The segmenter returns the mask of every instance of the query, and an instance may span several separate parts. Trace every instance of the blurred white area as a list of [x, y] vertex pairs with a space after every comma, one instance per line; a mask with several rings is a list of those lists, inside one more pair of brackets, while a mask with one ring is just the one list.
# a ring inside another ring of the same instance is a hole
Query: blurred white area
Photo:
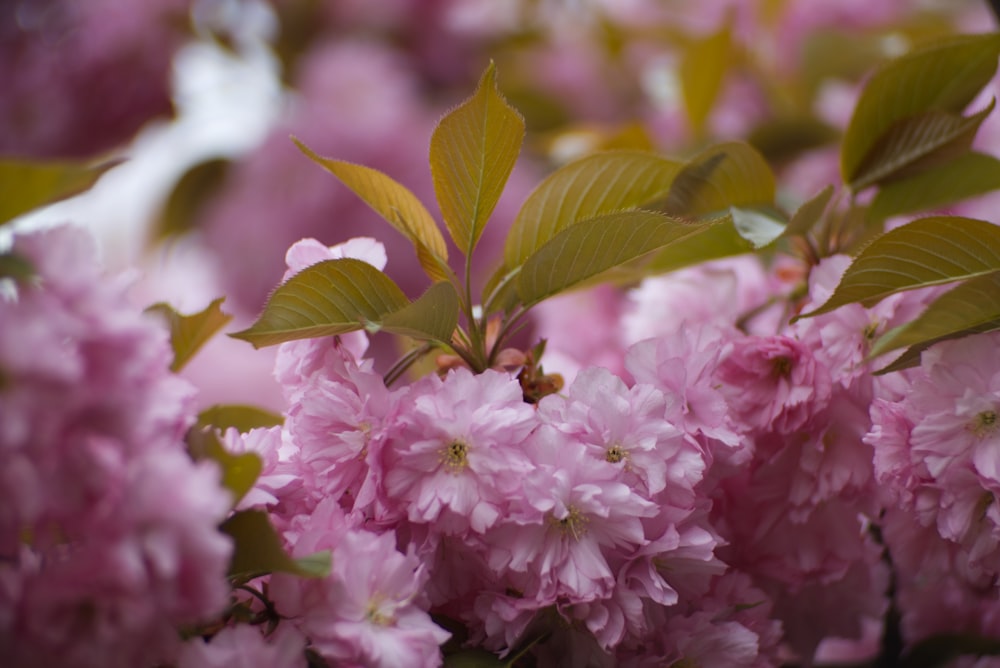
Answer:
[[262, 4], [237, 0], [206, 0], [195, 7], [194, 20], [206, 27], [225, 28], [237, 37], [237, 50], [229, 50], [206, 35], [183, 48], [175, 58], [173, 83], [176, 118], [169, 122], [154, 122], [142, 130], [122, 155], [126, 161], [108, 172], [86, 193], [32, 212], [16, 220], [8, 229], [23, 230], [70, 222], [89, 228], [97, 237], [107, 269], [114, 271], [142, 264], [147, 251], [149, 231], [160, 206], [184, 171], [205, 159], [239, 156], [258, 145], [284, 110], [288, 100], [279, 80], [279, 64], [266, 43], [274, 29], [273, 18]]

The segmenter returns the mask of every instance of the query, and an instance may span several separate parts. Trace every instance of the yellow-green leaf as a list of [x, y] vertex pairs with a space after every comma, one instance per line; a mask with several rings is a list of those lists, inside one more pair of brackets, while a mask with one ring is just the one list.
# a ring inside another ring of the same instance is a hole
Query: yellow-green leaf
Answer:
[[236, 513], [221, 525], [221, 531], [234, 539], [234, 550], [229, 569], [229, 576], [235, 578], [246, 578], [270, 573], [281, 572], [312, 578], [326, 577], [330, 571], [330, 553], [326, 551], [296, 559], [288, 555], [283, 546], [281, 539], [272, 525], [266, 512], [259, 510], [245, 510]]
[[667, 214], [688, 218], [717, 218], [728, 213], [731, 206], [744, 207], [766, 206], [773, 204], [775, 193], [775, 179], [770, 167], [758, 151], [748, 144], [740, 142], [727, 142], [707, 148], [687, 163], [673, 181], [664, 208]]
[[471, 255], [515, 165], [524, 138], [525, 126], [521, 115], [507, 103], [497, 89], [495, 65], [491, 63], [483, 75], [474, 94], [442, 118], [432, 135], [430, 146], [430, 164], [436, 195], [444, 221], [455, 243], [467, 256]]
[[873, 74], [863, 90], [843, 140], [841, 155], [841, 171], [845, 183], [855, 182], [865, 159], [873, 147], [893, 124], [900, 120], [931, 110], [961, 112], [994, 75], [1000, 53], [1000, 34], [989, 33], [955, 37], [933, 43], [886, 64]]
[[0, 226], [14, 218], [46, 204], [73, 196], [90, 188], [102, 174], [119, 163], [111, 162], [93, 166], [72, 162], [54, 162], [0, 159]]
[[20, 282], [32, 278], [36, 272], [34, 266], [27, 258], [12, 252], [0, 253], [0, 279], [12, 279]]
[[221, 186], [228, 172], [230, 160], [219, 158], [201, 162], [190, 169], [182, 176], [174, 187], [160, 213], [155, 232], [158, 238], [180, 235], [193, 229], [197, 215]]
[[447, 250], [445, 240], [431, 215], [417, 197], [407, 188], [380, 171], [360, 165], [319, 156], [293, 136], [293, 141], [304, 154], [335, 176], [377, 213], [414, 244], [422, 266], [432, 281], [448, 279]]
[[226, 451], [214, 430], [196, 427], [188, 432], [187, 440], [188, 452], [196, 461], [209, 460], [217, 463], [222, 473], [222, 485], [233, 494], [232, 506], [236, 506], [251, 489], [261, 473], [263, 465], [261, 458], [255, 453], [251, 452], [236, 454]]
[[382, 322], [382, 330], [416, 339], [438, 341], [448, 345], [458, 323], [459, 305], [458, 297], [452, 284], [446, 280], [434, 284], [417, 300], [392, 313], [386, 315]]
[[968, 150], [979, 126], [992, 110], [995, 104], [993, 99], [987, 108], [969, 117], [946, 111], [932, 110], [899, 120], [892, 124], [872, 146], [862, 161], [850, 186], [855, 192], [875, 184], [922, 171]]
[[225, 298], [214, 299], [203, 311], [190, 315], [182, 315], [168, 304], [161, 302], [148, 307], [146, 311], [159, 314], [165, 318], [169, 328], [171, 344], [174, 354], [170, 369], [174, 372], [180, 371], [201, 347], [214, 335], [231, 320], [232, 316], [223, 312], [220, 307]]
[[886, 333], [873, 346], [871, 356], [875, 357], [893, 350], [964, 335], [997, 329], [1000, 324], [1000, 271], [969, 279], [935, 299], [917, 318]]
[[897, 292], [972, 278], [1000, 270], [1000, 226], [983, 221], [959, 217], [930, 217], [911, 222], [877, 238], [864, 248], [847, 270], [830, 299], [818, 309], [800, 316], [805, 317], [828, 312], [845, 304], [856, 302], [869, 307], [886, 297]]
[[406, 306], [410, 302], [399, 287], [383, 273], [366, 262], [349, 258], [322, 261], [306, 268], [278, 287], [269, 298], [260, 317], [250, 328], [229, 335], [250, 342], [257, 348], [293, 340], [341, 334], [373, 326], [377, 329], [383, 317]]
[[815, 196], [801, 205], [792, 216], [784, 232], [784, 236], [803, 236], [812, 230], [816, 223], [820, 221], [834, 193], [834, 188], [831, 184]]
[[752, 252], [754, 248], [752, 243], [739, 234], [732, 223], [732, 218], [728, 215], [717, 219], [701, 221], [698, 230], [686, 237], [665, 247], [654, 255], [644, 268], [645, 275], [663, 273], [711, 260]]
[[229, 428], [235, 428], [243, 434], [255, 428], [271, 427], [283, 424], [284, 419], [281, 415], [256, 406], [237, 404], [216, 404], [200, 412], [196, 423], [196, 427], [213, 427], [223, 431]]
[[870, 206], [869, 216], [876, 220], [884, 220], [892, 216], [914, 212], [934, 210], [962, 200], [986, 193], [1000, 188], [1000, 160], [992, 156], [970, 151], [952, 160], [916, 174], [881, 186]]
[[692, 129], [696, 135], [701, 136], [707, 118], [719, 94], [730, 61], [731, 43], [731, 31], [728, 25], [715, 33], [693, 41], [685, 48], [679, 67], [679, 76], [687, 117]]
[[532, 254], [563, 230], [576, 223], [597, 216], [649, 204], [666, 196], [673, 180], [681, 168], [680, 164], [651, 153], [636, 151], [612, 151], [588, 156], [568, 164], [552, 173], [536, 187], [523, 204], [508, 234], [505, 246], [505, 264], [511, 268], [519, 267]]
[[580, 283], [607, 270], [633, 260], [700, 230], [701, 225], [671, 218], [662, 214], [640, 210], [634, 210], [602, 215], [578, 223], [562, 231], [528, 258], [517, 277], [519, 297], [527, 307]]

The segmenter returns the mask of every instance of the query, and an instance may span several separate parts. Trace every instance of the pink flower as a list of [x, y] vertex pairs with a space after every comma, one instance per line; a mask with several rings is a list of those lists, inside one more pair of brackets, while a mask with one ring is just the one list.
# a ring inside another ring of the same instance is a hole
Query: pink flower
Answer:
[[524, 442], [536, 425], [533, 408], [523, 402], [522, 388], [509, 374], [488, 370], [478, 376], [461, 367], [451, 372], [443, 381], [430, 375], [410, 388], [406, 403], [384, 448], [384, 484], [389, 503], [403, 510], [411, 522], [434, 523], [434, 530], [446, 533], [485, 532], [505, 514], [509, 498], [518, 494], [523, 478], [533, 469], [524, 449]]
[[717, 365], [725, 356], [735, 335], [732, 331], [704, 325], [684, 329], [672, 335], [641, 341], [630, 348], [626, 357], [626, 367], [637, 382], [650, 384], [664, 392], [668, 403], [666, 419], [690, 435], [710, 441], [716, 441], [737, 451], [742, 441], [728, 415], [728, 405], [714, 375]]
[[207, 641], [200, 638], [191, 639], [183, 646], [177, 661], [177, 668], [306, 668], [305, 639], [289, 625], [281, 625], [277, 631], [266, 639], [259, 628], [241, 624], [223, 629]]
[[[300, 498], [301, 511], [306, 512], [323, 498], [339, 499], [346, 494], [345, 505], [361, 510], [373, 502], [382, 471], [378, 464], [381, 450], [394, 422], [398, 399], [385, 385], [381, 376], [373, 372], [370, 359], [358, 363], [348, 351], [327, 341], [325, 355], [317, 356], [315, 369], [295, 384], [285, 388], [291, 397], [285, 428], [292, 445], [297, 451], [290, 455], [290, 466], [296, 469], [301, 481], [301, 488], [295, 496]], [[309, 351], [318, 353], [323, 348], [318, 344]]]
[[[306, 580], [294, 576], [278, 575], [272, 577], [271, 593], [279, 612], [290, 619], [310, 640], [312, 647], [324, 657], [339, 664], [394, 668], [398, 666], [435, 667], [441, 664], [440, 645], [451, 635], [434, 624], [418, 603], [427, 577], [417, 558], [411, 554], [404, 555], [396, 550], [396, 538], [393, 532], [377, 535], [365, 531], [340, 529], [333, 550], [331, 575], [321, 580]], [[314, 544], [300, 543], [294, 553], [299, 556], [313, 550]]]
[[658, 507], [618, 480], [617, 471], [603, 462], [588, 456], [585, 447], [545, 424], [535, 431], [528, 447], [536, 468], [525, 478], [523, 496], [516, 498], [508, 520], [495, 528], [485, 539], [490, 546], [489, 561], [492, 568], [523, 573], [538, 581], [536, 599], [549, 602], [562, 595], [572, 602], [608, 597], [616, 579], [609, 564], [609, 554], [629, 556], [646, 543], [641, 518], [655, 515]]
[[686, 440], [681, 432], [666, 420], [666, 401], [662, 393], [651, 385], [638, 384], [629, 389], [620, 378], [603, 368], [588, 368], [578, 374], [566, 395], [549, 395], [539, 403], [538, 410], [542, 419], [585, 446], [592, 458], [614, 465], [622, 471], [621, 480], [634, 486], [638, 483], [649, 497], [659, 493], [669, 484], [674, 492], [684, 489], [693, 494], [693, 488], [700, 480], [705, 467], [703, 455], [694, 444]]
[[176, 627], [201, 622], [220, 612], [229, 597], [225, 575], [233, 545], [218, 529], [232, 502], [213, 464], [191, 462], [181, 436], [193, 421], [190, 386], [168, 372], [170, 351], [164, 330], [128, 305], [122, 282], [100, 276], [92, 240], [80, 229], [60, 228], [16, 238], [14, 251], [26, 255], [39, 273], [36, 281], [19, 285], [16, 301], [0, 301], [0, 417], [0, 654], [13, 666], [70, 664], [84, 666], [131, 666], [170, 661], [178, 643]]
[[731, 349], [718, 366], [717, 376], [724, 383], [723, 389], [733, 416], [739, 420], [743, 428], [749, 431], [771, 431], [789, 433], [806, 426], [808, 421], [827, 406], [831, 395], [831, 382], [829, 372], [804, 345], [788, 337], [745, 337], [734, 340]]

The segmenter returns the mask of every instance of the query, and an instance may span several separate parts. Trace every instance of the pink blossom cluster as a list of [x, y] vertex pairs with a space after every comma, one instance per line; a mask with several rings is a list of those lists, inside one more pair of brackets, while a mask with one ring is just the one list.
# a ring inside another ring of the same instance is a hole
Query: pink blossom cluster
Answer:
[[[925, 291], [894, 296], [871, 308], [852, 305], [789, 325], [785, 303], [768, 297], [790, 292], [791, 265], [769, 269], [746, 257], [651, 280], [634, 294], [644, 307], [622, 317], [621, 332], [643, 333], [620, 347], [619, 373], [581, 362], [566, 390], [528, 405], [516, 378], [505, 370], [471, 374], [462, 367], [389, 389], [375, 371], [360, 336], [283, 344], [275, 371], [287, 399], [285, 426], [226, 435], [230, 450], [260, 452], [266, 471], [245, 503], [267, 509], [294, 555], [331, 549], [335, 572], [319, 581], [272, 575], [268, 589], [283, 620], [327, 660], [363, 665], [439, 665], [439, 645], [449, 640], [509, 655], [527, 646], [546, 665], [636, 665], [760, 666], [874, 656], [890, 605], [902, 611], [901, 631], [907, 647], [939, 633], [996, 634], [997, 527], [993, 449], [998, 374], [985, 361], [998, 342], [995, 334], [932, 347], [919, 370], [877, 377], [866, 355], [875, 336], [914, 314], [930, 297]], [[386, 255], [368, 239], [330, 250], [306, 240], [289, 251], [290, 274], [314, 261], [347, 254], [383, 267]], [[827, 300], [850, 260], [836, 255], [812, 269], [803, 311]], [[726, 285], [739, 302], [715, 312], [702, 306], [703, 293]], [[704, 287], [700, 294], [682, 288], [690, 281]]]
[[69, 0], [11, 0], [0, 4], [0, 76], [5, 92], [0, 98], [0, 154], [28, 157], [91, 157], [126, 144], [149, 119], [171, 113], [169, 85], [173, 55], [183, 42], [192, 0], [154, 0], [138, 3], [127, 0], [94, 0], [82, 3]]
[[65, 227], [15, 237], [14, 252], [31, 262], [37, 275], [0, 299], [0, 655], [5, 666], [61, 665], [133, 668], [172, 660], [182, 643], [177, 629], [215, 618], [227, 604], [230, 589], [225, 577], [232, 545], [217, 528], [230, 509], [231, 496], [221, 488], [217, 469], [208, 463], [195, 464], [186, 453], [182, 436], [194, 419], [191, 407], [193, 388], [168, 371], [171, 353], [164, 328], [135, 309], [125, 297], [126, 281], [104, 278], [96, 262], [96, 245], [81, 229]]

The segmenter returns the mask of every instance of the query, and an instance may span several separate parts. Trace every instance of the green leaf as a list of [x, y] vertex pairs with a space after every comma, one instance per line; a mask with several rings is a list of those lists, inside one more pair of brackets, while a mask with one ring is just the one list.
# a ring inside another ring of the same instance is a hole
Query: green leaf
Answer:
[[444, 221], [455, 243], [467, 256], [471, 255], [515, 165], [525, 133], [525, 124], [520, 114], [509, 105], [497, 89], [495, 66], [492, 62], [484, 73], [474, 94], [442, 118], [432, 135], [430, 147], [430, 164], [435, 190]]
[[930, 217], [911, 222], [879, 237], [866, 246], [847, 270], [830, 299], [819, 308], [798, 317], [806, 317], [828, 312], [845, 304], [859, 302], [868, 308], [893, 293], [971, 278], [1000, 270], [1000, 226], [973, 219], [957, 217]]
[[104, 163], [95, 167], [73, 162], [54, 162], [11, 160], [0, 160], [0, 227], [12, 219], [43, 205], [73, 196], [88, 189], [109, 169], [117, 165], [120, 161]]
[[250, 452], [235, 454], [226, 451], [214, 430], [196, 427], [188, 432], [187, 443], [189, 453], [195, 461], [209, 460], [218, 463], [222, 473], [222, 485], [233, 493], [233, 507], [250, 491], [262, 471], [263, 462], [256, 453]]
[[932, 110], [960, 113], [994, 75], [1000, 53], [1000, 34], [990, 33], [977, 35], [966, 35], [943, 40], [917, 50], [888, 63], [873, 74], [862, 92], [844, 137], [841, 154], [841, 171], [845, 183], [855, 183], [867, 155], [895, 122]]
[[960, 338], [979, 333], [984, 333], [1000, 329], [1000, 320], [990, 322], [958, 332], [954, 334], [926, 340], [912, 346], [890, 364], [874, 372], [874, 375], [882, 375], [920, 365], [922, 352], [938, 342]]
[[1000, 188], [1000, 160], [992, 156], [970, 151], [944, 164], [937, 165], [910, 177], [882, 185], [870, 206], [869, 215], [876, 220], [884, 220], [892, 216], [914, 212], [932, 210]]
[[834, 187], [829, 185], [811, 199], [801, 205], [793, 215], [784, 232], [784, 236], [803, 236], [810, 232], [821, 219], [834, 194]]
[[260, 317], [250, 328], [229, 335], [249, 342], [258, 348], [293, 340], [342, 334], [371, 326], [378, 326], [383, 317], [406, 306], [409, 301], [399, 287], [383, 273], [366, 262], [349, 258], [322, 261], [306, 268], [278, 287], [269, 298]]
[[296, 559], [289, 556], [282, 545], [281, 539], [271, 524], [266, 512], [259, 510], [245, 510], [236, 513], [221, 525], [221, 531], [232, 537], [235, 543], [233, 556], [229, 570], [230, 577], [243, 578], [277, 572], [282, 572], [312, 578], [326, 577], [330, 571], [330, 553], [326, 551]]
[[283, 416], [255, 406], [235, 404], [216, 404], [200, 412], [195, 426], [199, 428], [210, 426], [223, 431], [229, 428], [235, 428], [243, 434], [255, 428], [263, 428], [277, 426], [283, 424], [284, 420]]
[[958, 337], [968, 333], [978, 333], [995, 329], [1000, 321], [1000, 271], [969, 279], [935, 299], [917, 318], [886, 333], [874, 345], [871, 352], [872, 357], [905, 347], [915, 346], [926, 342]]
[[386, 315], [382, 322], [382, 330], [418, 339], [437, 341], [448, 344], [458, 323], [459, 305], [458, 297], [452, 283], [445, 281], [434, 284], [417, 300], [392, 313]]
[[34, 266], [27, 258], [12, 252], [0, 253], [0, 279], [12, 279], [16, 281], [22, 281], [27, 280], [35, 276], [36, 272]]
[[805, 152], [832, 143], [840, 137], [838, 131], [828, 124], [812, 116], [780, 116], [776, 118], [766, 118], [747, 135], [747, 141], [756, 149], [772, 164], [791, 160]]
[[443, 663], [444, 668], [504, 668], [509, 665], [493, 654], [481, 649], [474, 648], [472, 649], [463, 649], [445, 656]]
[[504, 259], [509, 269], [521, 266], [529, 256], [565, 229], [582, 220], [651, 203], [666, 196], [673, 180], [681, 168], [680, 164], [651, 153], [635, 151], [612, 151], [588, 156], [561, 167], [543, 180], [527, 198], [514, 221], [506, 239]]
[[711, 260], [752, 252], [754, 248], [752, 243], [740, 235], [728, 215], [719, 219], [704, 221], [699, 225], [699, 229], [689, 236], [669, 245], [657, 253], [645, 267], [644, 275], [663, 273]]
[[691, 42], [684, 51], [679, 67], [679, 78], [688, 120], [696, 136], [701, 136], [707, 118], [718, 96], [730, 61], [731, 47], [731, 28], [727, 25], [715, 33]]
[[938, 668], [946, 665], [952, 660], [960, 656], [993, 656], [1000, 655], [1000, 639], [972, 634], [957, 633], [955, 634], [941, 634], [928, 637], [914, 644], [906, 653], [899, 665], [903, 668]]
[[233, 318], [220, 309], [224, 298], [219, 298], [212, 301], [203, 311], [186, 316], [179, 313], [168, 304], [160, 302], [149, 307], [145, 311], [159, 314], [164, 317], [168, 325], [174, 357], [169, 369], [175, 373], [181, 370], [200, 348], [215, 334]]
[[204, 206], [219, 190], [228, 172], [231, 163], [228, 159], [218, 158], [202, 162], [189, 169], [179, 180], [173, 189], [159, 214], [159, 218], [155, 226], [155, 236], [160, 239], [183, 234], [193, 229], [195, 219]]
[[722, 215], [728, 215], [730, 207], [749, 207], [772, 205], [775, 197], [775, 180], [772, 170], [759, 152], [748, 144], [740, 142], [729, 142], [710, 147], [697, 155], [685, 165], [672, 183], [664, 208], [667, 214], [688, 218], [716, 218]]
[[892, 124], [871, 147], [858, 167], [850, 186], [856, 192], [875, 184], [922, 171], [968, 150], [979, 127], [995, 106], [995, 98], [987, 108], [969, 117], [946, 111], [932, 110], [899, 120]]
[[530, 306], [612, 268], [630, 261], [695, 232], [702, 227], [696, 223], [676, 220], [655, 212], [635, 210], [601, 215], [576, 224], [562, 231], [528, 258], [518, 276], [518, 292], [524, 305]]
[[293, 137], [296, 146], [308, 157], [334, 175], [377, 213], [414, 244], [422, 267], [432, 280], [446, 280], [449, 274], [446, 243], [432, 216], [416, 196], [408, 189], [383, 173], [371, 168], [347, 162], [321, 157]]

